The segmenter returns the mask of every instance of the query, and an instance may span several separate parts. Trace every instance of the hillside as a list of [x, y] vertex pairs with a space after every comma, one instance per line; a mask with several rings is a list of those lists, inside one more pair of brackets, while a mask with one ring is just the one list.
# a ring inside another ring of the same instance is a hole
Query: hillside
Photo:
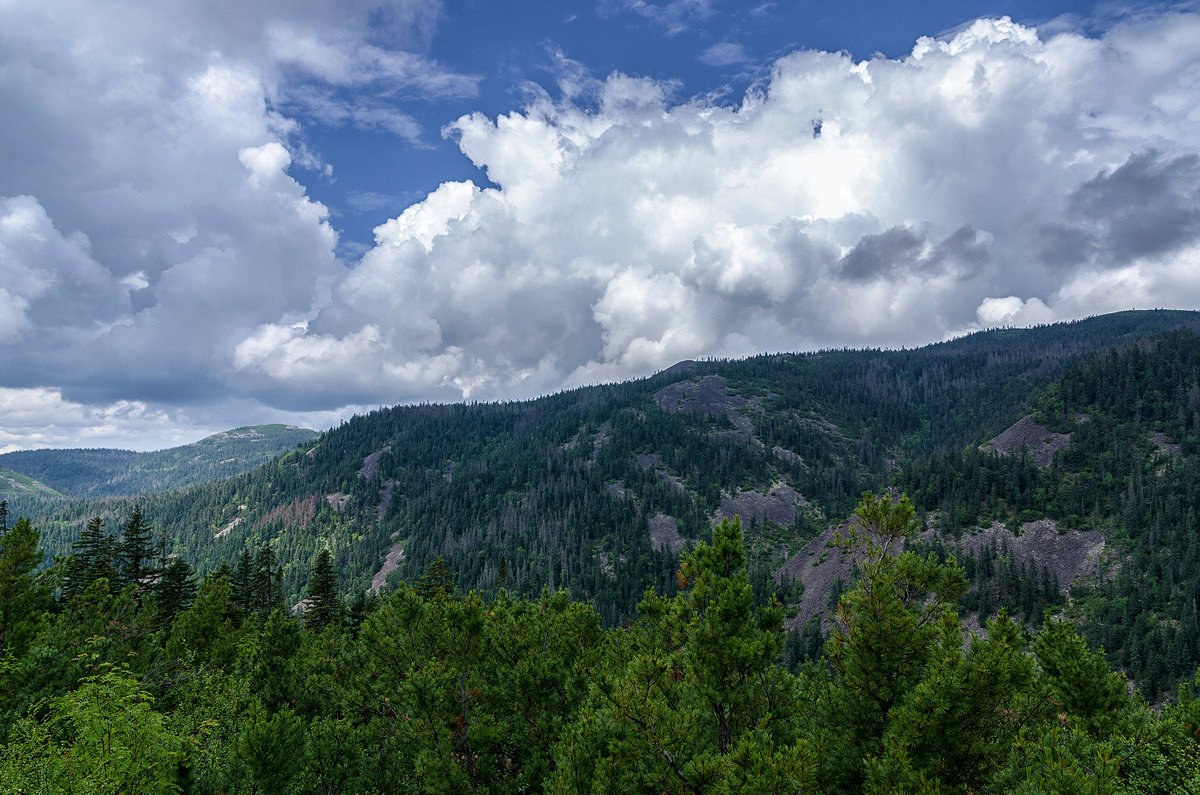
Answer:
[[317, 435], [315, 431], [279, 424], [241, 427], [218, 433], [191, 444], [153, 452], [138, 452], [116, 449], [52, 449], [17, 451], [0, 455], [0, 466], [34, 479], [64, 496], [86, 498], [132, 495], [175, 489], [228, 477], [248, 471], [297, 446], [312, 441]]
[[13, 504], [35, 503], [41, 501], [53, 501], [66, 499], [61, 493], [41, 482], [23, 473], [7, 469], [0, 469], [0, 499], [6, 500]]
[[[995, 330], [911, 351], [843, 351], [763, 356], [741, 361], [685, 362], [648, 379], [580, 389], [522, 403], [395, 407], [356, 418], [306, 446], [244, 475], [183, 490], [138, 497], [151, 523], [166, 534], [176, 550], [205, 570], [234, 563], [240, 551], [269, 543], [283, 568], [283, 587], [290, 601], [299, 599], [318, 549], [330, 548], [345, 591], [354, 592], [396, 578], [414, 581], [438, 556], [446, 558], [461, 587], [493, 594], [501, 581], [514, 593], [537, 594], [544, 586], [567, 588], [575, 598], [591, 600], [604, 621], [614, 623], [628, 617], [647, 586], [671, 593], [679, 550], [706, 536], [715, 517], [737, 514], [746, 522], [751, 581], [760, 600], [778, 586], [786, 600], [797, 602], [800, 590], [787, 581], [773, 585], [772, 574], [816, 537], [845, 518], [863, 492], [904, 481], [913, 463], [974, 450], [1028, 414], [1041, 392], [1088, 355], [1172, 328], [1200, 328], [1197, 313], [1160, 311], [1122, 313], [1027, 330]], [[64, 552], [88, 516], [101, 515], [115, 528], [129, 514], [132, 499], [63, 505], [38, 517], [48, 552]], [[1061, 520], [1068, 529], [1085, 523], [1077, 509]], [[967, 512], [947, 532], [981, 515]]]

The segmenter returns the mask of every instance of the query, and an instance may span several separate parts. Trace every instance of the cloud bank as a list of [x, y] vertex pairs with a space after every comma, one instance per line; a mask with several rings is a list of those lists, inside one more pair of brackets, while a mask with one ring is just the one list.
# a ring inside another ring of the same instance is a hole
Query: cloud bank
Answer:
[[[1200, 305], [1200, 15], [1174, 12], [1126, 19], [1096, 38], [1063, 31], [1043, 36], [1006, 19], [976, 21], [947, 40], [920, 39], [906, 58], [853, 61], [847, 55], [803, 50], [778, 60], [768, 80], [733, 105], [675, 98], [678, 86], [616, 73], [599, 80], [578, 75], [565, 99], [534, 90], [524, 108], [496, 117], [464, 115], [443, 130], [495, 187], [451, 181], [375, 229], [375, 245], [355, 264], [335, 258], [336, 230], [299, 181], [326, 168], [305, 145], [299, 115], [328, 124], [375, 125], [410, 143], [426, 133], [393, 107], [353, 93], [387, 78], [410, 91], [470, 95], [475, 83], [414, 53], [437, 26], [436, 4], [400, 4], [388, 38], [368, 28], [371, 8], [280, 24], [267, 6], [259, 20], [214, 33], [220, 15], [181, 3], [172, 13], [202, 16], [164, 41], [165, 22], [114, 14], [101, 31], [29, 3], [7, 7], [26, 27], [0, 26], [0, 106], [26, 108], [18, 123], [0, 126], [0, 144], [14, 166], [0, 177], [0, 336], [9, 387], [44, 402], [46, 391], [99, 410], [126, 400], [159, 407], [239, 401], [298, 413], [411, 401], [522, 397], [573, 385], [641, 375], [686, 358], [848, 345], [914, 345], [993, 325], [1038, 323], [1133, 307]], [[704, 3], [628, 6], [670, 22], [704, 10]]]
[[1097, 39], [1063, 32], [1047, 39], [1006, 19], [978, 21], [947, 41], [920, 40], [908, 58], [854, 62], [844, 55], [800, 51], [777, 62], [769, 83], [734, 107], [670, 100], [669, 87], [617, 74], [595, 85], [590, 105], [540, 95], [523, 110], [492, 119], [470, 114], [446, 130], [498, 189], [451, 182], [376, 230], [376, 245], [333, 291], [331, 303], [304, 324], [265, 323], [239, 344], [234, 364], [241, 373], [327, 398], [497, 397], [645, 373], [687, 357], [841, 345], [912, 345], [991, 325], [1045, 322], [1137, 306], [1200, 306], [1200, 176], [1196, 80], [1200, 70], [1200, 17], [1180, 14], [1128, 21]]

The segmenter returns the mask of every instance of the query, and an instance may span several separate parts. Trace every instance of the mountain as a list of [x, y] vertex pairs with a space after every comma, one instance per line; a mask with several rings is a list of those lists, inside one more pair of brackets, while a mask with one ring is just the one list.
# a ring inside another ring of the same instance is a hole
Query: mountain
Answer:
[[[910, 351], [842, 350], [761, 356], [741, 361], [684, 362], [647, 379], [583, 388], [526, 402], [401, 406], [358, 417], [252, 471], [220, 481], [138, 497], [149, 522], [203, 572], [234, 563], [241, 551], [269, 543], [282, 569], [284, 593], [298, 601], [320, 549], [330, 549], [345, 592], [379, 588], [393, 578], [415, 581], [439, 556], [447, 561], [461, 589], [535, 594], [548, 585], [592, 601], [604, 622], [628, 619], [647, 586], [673, 593], [679, 550], [707, 536], [714, 519], [740, 514], [746, 526], [751, 580], [759, 600], [775, 589], [794, 611], [806, 610], [795, 558], [831, 560], [831, 529], [843, 522], [864, 492], [896, 485], [908, 490], [950, 541], [970, 525], [997, 522], [1010, 533], [959, 551], [964, 560], [991, 556], [979, 570], [984, 592], [975, 609], [995, 609], [988, 572], [1009, 571], [1004, 597], [1041, 577], [1041, 569], [1015, 556], [1012, 542], [1032, 523], [1052, 518], [1057, 528], [1090, 532], [1094, 506], [1061, 495], [1055, 503], [974, 503], [946, 468], [971, 460], [1016, 462], [1013, 478], [1030, 477], [1026, 459], [981, 449], [1027, 415], [1052, 424], [1045, 405], [1060, 379], [1094, 354], [1123, 346], [1156, 345], [1145, 339], [1171, 329], [1200, 330], [1200, 315], [1191, 311], [1124, 312], [1031, 330], [997, 329]], [[102, 516], [115, 531], [135, 502], [129, 498], [61, 504], [37, 517], [49, 552], [65, 552], [89, 516]], [[1069, 583], [1048, 581], [1038, 602], [1052, 605]], [[936, 555], [952, 551], [936, 532], [925, 541]], [[936, 489], [923, 484], [944, 475]]]
[[52, 449], [17, 451], [0, 455], [0, 466], [43, 484], [44, 493], [13, 496], [76, 497], [88, 498], [133, 495], [174, 489], [236, 475], [265, 463], [281, 453], [313, 440], [318, 435], [315, 431], [279, 424], [241, 427], [218, 433], [194, 443], [154, 452], [139, 452], [115, 449]]
[[23, 501], [31, 501], [64, 500], [65, 496], [43, 483], [22, 473], [7, 469], [0, 469], [0, 498], [14, 504]]

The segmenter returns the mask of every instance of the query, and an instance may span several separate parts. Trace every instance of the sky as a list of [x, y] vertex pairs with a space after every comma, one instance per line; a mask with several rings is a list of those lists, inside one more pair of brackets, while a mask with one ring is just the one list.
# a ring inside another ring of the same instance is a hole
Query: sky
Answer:
[[379, 406], [428, 401], [521, 399], [585, 384], [645, 376], [683, 359], [842, 347], [922, 345], [984, 328], [1053, 322], [1131, 308], [1200, 308], [1200, 5], [964, 0], [940, 3], [683, 0], [254, 0], [0, 0], [0, 451], [39, 447], [165, 448], [245, 423], [284, 422], [322, 429]]

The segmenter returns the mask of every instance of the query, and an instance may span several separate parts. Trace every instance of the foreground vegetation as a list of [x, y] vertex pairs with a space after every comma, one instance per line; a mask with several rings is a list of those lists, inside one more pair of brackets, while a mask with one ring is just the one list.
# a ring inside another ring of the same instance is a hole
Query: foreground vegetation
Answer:
[[965, 638], [956, 607], [968, 581], [955, 561], [904, 548], [918, 527], [909, 501], [866, 496], [839, 542], [857, 557], [859, 578], [839, 601], [825, 653], [790, 671], [781, 666], [784, 610], [775, 602], [756, 607], [746, 572], [741, 527], [726, 520], [682, 559], [673, 596], [647, 591], [634, 621], [605, 631], [593, 607], [548, 590], [535, 599], [510, 596], [501, 581], [495, 598], [456, 593], [451, 570], [435, 561], [416, 585], [342, 604], [328, 553], [319, 556], [309, 579], [307, 608], [299, 619], [284, 610], [279, 571], [269, 547], [242, 553], [236, 566], [215, 571], [194, 587], [186, 561], [155, 557], [155, 545], [139, 512], [114, 537], [95, 521], [57, 569], [39, 574], [38, 533], [28, 521], [4, 522], [0, 542], [0, 790], [13, 793], [76, 792], [330, 793], [335, 792], [1142, 792], [1193, 791], [1200, 786], [1200, 707], [1185, 685], [1173, 703], [1153, 711], [1067, 623], [1049, 621], [1033, 637], [1001, 611], [977, 637]]

